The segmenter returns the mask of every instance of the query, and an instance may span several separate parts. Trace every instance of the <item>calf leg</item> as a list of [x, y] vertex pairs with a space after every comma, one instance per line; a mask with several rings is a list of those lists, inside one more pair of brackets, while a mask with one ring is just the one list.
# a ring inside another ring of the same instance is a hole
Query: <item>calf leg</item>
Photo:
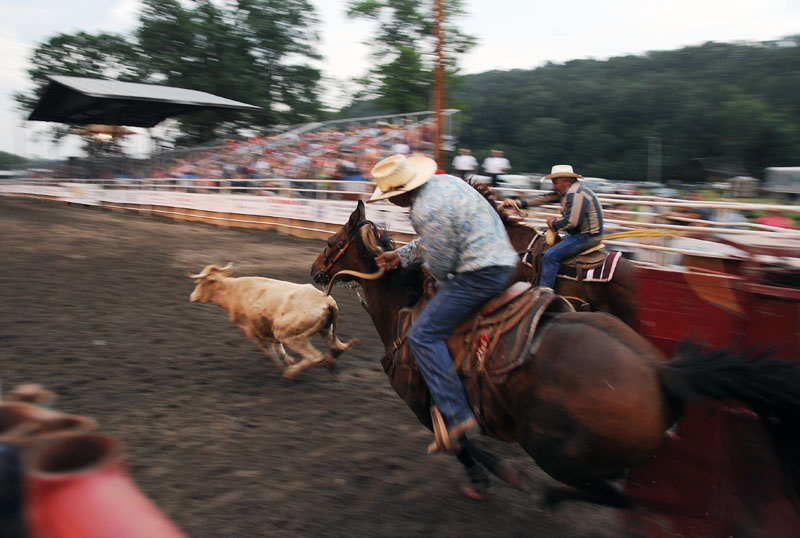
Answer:
[[301, 361], [287, 367], [283, 373], [283, 377], [290, 379], [299, 372], [304, 370], [324, 360], [334, 360], [330, 354], [324, 355], [318, 350], [311, 345], [308, 337], [292, 337], [281, 340], [286, 345], [289, 349], [297, 353], [301, 356]]
[[[294, 362], [290, 357], [288, 362], [286, 359], [287, 355], [280, 344], [273, 343], [273, 351], [265, 347], [261, 339], [252, 327], [245, 326], [240, 327], [249, 340], [256, 344], [259, 348], [265, 354], [271, 359], [280, 372], [285, 369], [284, 360], [287, 365]], [[280, 352], [275, 346], [280, 346]]]
[[275, 354], [276, 353], [278, 357], [284, 361], [287, 366], [289, 366], [295, 363], [295, 359], [288, 355], [285, 350], [283, 346], [280, 342], [272, 343], [272, 347]]

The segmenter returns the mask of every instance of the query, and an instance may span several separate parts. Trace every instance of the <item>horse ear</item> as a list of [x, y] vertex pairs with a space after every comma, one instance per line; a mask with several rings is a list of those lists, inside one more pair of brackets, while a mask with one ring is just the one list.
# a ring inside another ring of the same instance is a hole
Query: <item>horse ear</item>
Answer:
[[349, 218], [348, 225], [349, 230], [355, 230], [359, 223], [366, 219], [366, 215], [365, 206], [362, 200], [359, 200], [356, 208]]

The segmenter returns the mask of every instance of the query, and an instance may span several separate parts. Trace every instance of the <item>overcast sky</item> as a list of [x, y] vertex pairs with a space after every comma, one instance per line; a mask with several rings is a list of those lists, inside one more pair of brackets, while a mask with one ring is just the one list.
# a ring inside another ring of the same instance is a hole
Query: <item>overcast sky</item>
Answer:
[[[534, 68], [548, 61], [559, 62], [582, 58], [600, 59], [655, 50], [670, 50], [711, 41], [731, 42], [771, 40], [800, 33], [800, 0], [672, 0], [668, 2], [652, 2], [640, 0], [465, 0], [467, 15], [459, 24], [465, 31], [478, 37], [478, 45], [460, 62], [464, 73], [476, 73], [494, 69]], [[0, 150], [20, 155], [56, 158], [80, 154], [75, 140], [55, 147], [36, 134], [45, 125], [39, 122], [24, 122], [11, 97], [16, 92], [30, 90], [31, 84], [26, 73], [31, 55], [36, 46], [58, 33], [101, 32], [127, 33], [137, 25], [139, 0], [0, 0], [0, 92]], [[339, 99], [345, 80], [363, 74], [369, 63], [369, 49], [362, 43], [374, 28], [369, 22], [348, 20], [344, 15], [346, 0], [311, 0], [318, 10], [322, 42], [319, 49], [325, 58], [320, 67], [327, 78], [326, 95], [329, 103]], [[137, 152], [144, 146], [140, 144], [130, 149]]]

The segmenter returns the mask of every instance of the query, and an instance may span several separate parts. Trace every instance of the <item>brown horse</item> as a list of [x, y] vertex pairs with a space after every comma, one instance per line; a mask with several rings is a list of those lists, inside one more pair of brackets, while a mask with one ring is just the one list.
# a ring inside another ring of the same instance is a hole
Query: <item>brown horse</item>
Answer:
[[[789, 362], [757, 356], [748, 357], [725, 350], [701, 353], [698, 346], [684, 346], [669, 362], [661, 352], [620, 320], [606, 313], [572, 312], [543, 316], [530, 346], [525, 348], [525, 360], [500, 375], [484, 375], [480, 382], [492, 390], [482, 392], [478, 403], [470, 393], [472, 407], [483, 411], [478, 418], [485, 430], [498, 439], [517, 441], [549, 475], [570, 487], [550, 488], [544, 498], [548, 505], [569, 498], [620, 507], [630, 506], [628, 497], [609, 482], [629, 468], [651, 457], [661, 446], [666, 430], [680, 418], [685, 401], [702, 396], [738, 400], [748, 405], [762, 418], [793, 487], [800, 483], [800, 368]], [[400, 310], [416, 302], [421, 295], [421, 269], [412, 267], [394, 270], [374, 280], [356, 277], [363, 289], [367, 307], [387, 352], [383, 365], [394, 388], [427, 427], [431, 428], [429, 394], [417, 368], [391, 364]], [[327, 240], [327, 246], [315, 259], [310, 273], [316, 282], [329, 282], [335, 273], [345, 269], [367, 273], [376, 271], [374, 256], [392, 246], [387, 236], [366, 219], [364, 204], [360, 202], [347, 223]], [[503, 478], [509, 479], [508, 467], [493, 465], [498, 461], [469, 442], [457, 455], [474, 480], [477, 467], [473, 456]], [[519, 485], [518, 477], [511, 473], [510, 484]]]
[[[636, 323], [634, 303], [635, 299], [635, 264], [624, 258], [619, 258], [612, 280], [605, 282], [583, 282], [558, 277], [555, 286], [555, 292], [569, 299], [577, 309], [584, 304], [593, 311], [608, 312], [623, 320], [630, 326], [636, 328]], [[547, 247], [543, 234], [515, 219], [510, 218], [507, 212], [498, 210], [512, 244], [522, 258], [530, 252], [532, 263], [527, 265], [520, 260], [515, 280], [522, 281], [538, 282], [542, 257]], [[470, 184], [491, 203], [493, 207], [498, 208], [499, 204], [496, 194], [490, 186], [478, 183]]]

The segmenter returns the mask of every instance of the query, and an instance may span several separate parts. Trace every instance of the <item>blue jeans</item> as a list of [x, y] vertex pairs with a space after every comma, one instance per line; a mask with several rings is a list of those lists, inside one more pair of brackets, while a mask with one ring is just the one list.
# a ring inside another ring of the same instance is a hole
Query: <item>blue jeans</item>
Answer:
[[599, 237], [588, 234], [570, 234], [562, 239], [561, 241], [548, 249], [543, 256], [542, 268], [539, 282], [539, 286], [554, 288], [560, 263], [564, 260], [572, 257], [589, 248], [594, 244], [599, 243]]
[[424, 307], [407, 336], [407, 342], [425, 380], [435, 403], [449, 427], [473, 417], [461, 380], [453, 370], [453, 362], [446, 344], [446, 339], [455, 328], [486, 301], [505, 290], [517, 269], [509, 266], [491, 266], [477, 271], [457, 274], [443, 285]]

